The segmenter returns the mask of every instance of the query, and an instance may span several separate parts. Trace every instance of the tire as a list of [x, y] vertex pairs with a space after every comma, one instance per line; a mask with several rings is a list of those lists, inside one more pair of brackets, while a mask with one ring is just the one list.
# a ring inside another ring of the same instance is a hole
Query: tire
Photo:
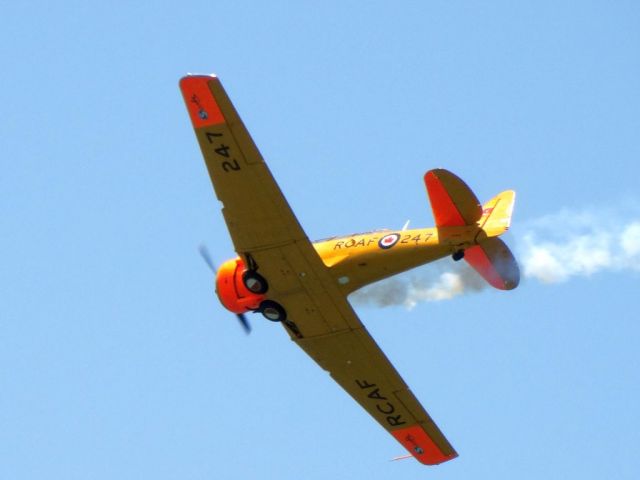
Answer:
[[285, 309], [281, 305], [274, 301], [268, 300], [264, 300], [260, 305], [259, 310], [262, 315], [269, 320], [275, 322], [285, 322], [287, 317]]
[[242, 278], [243, 283], [246, 288], [251, 292], [255, 294], [263, 294], [267, 292], [268, 288], [268, 284], [265, 278], [256, 272], [251, 270], [248, 270], [243, 273]]
[[452, 254], [452, 257], [454, 261], [459, 261], [463, 259], [465, 255], [465, 254], [464, 250], [458, 250]]

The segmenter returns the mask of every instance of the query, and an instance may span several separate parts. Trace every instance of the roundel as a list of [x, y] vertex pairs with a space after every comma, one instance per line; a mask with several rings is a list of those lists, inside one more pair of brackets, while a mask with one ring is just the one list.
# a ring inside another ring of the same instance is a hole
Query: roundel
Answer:
[[386, 235], [380, 239], [378, 243], [380, 248], [384, 249], [388, 249], [392, 247], [399, 241], [400, 237], [400, 235], [396, 233]]

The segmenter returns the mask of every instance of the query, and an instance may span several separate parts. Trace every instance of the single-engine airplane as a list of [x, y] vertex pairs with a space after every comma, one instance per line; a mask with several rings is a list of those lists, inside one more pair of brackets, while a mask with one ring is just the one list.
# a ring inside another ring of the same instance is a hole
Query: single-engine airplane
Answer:
[[347, 299], [349, 294], [366, 285], [426, 263], [451, 255], [455, 261], [463, 259], [496, 289], [511, 290], [519, 284], [519, 269], [513, 255], [498, 236], [509, 228], [516, 193], [510, 190], [501, 193], [483, 205], [465, 183], [445, 169], [429, 170], [424, 177], [435, 221], [435, 228], [404, 230], [383, 230], [332, 238], [313, 243], [309, 241], [217, 77], [213, 75], [189, 75], [181, 79], [180, 86], [216, 195], [223, 205], [222, 212], [238, 256], [222, 264], [216, 275], [216, 291], [222, 305], [237, 315], [248, 330], [245, 313], [258, 312], [271, 321], [281, 323], [292, 339], [379, 423], [422, 464], [435, 465], [455, 458], [457, 453], [427, 413], [362, 324]]

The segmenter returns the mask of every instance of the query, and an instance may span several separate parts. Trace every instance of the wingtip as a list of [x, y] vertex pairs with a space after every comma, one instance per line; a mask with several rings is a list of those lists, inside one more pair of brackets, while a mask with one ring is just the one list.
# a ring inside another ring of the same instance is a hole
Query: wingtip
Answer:
[[186, 81], [189, 79], [197, 78], [216, 79], [219, 77], [215, 74], [213, 73], [208, 74], [188, 73], [179, 79], [179, 85], [181, 85]]
[[215, 75], [195, 75], [191, 74], [181, 78], [179, 82], [179, 87], [182, 93], [194, 128], [199, 128], [205, 126], [222, 123], [224, 122], [224, 117], [211, 89], [213, 84], [219, 84], [220, 82]]
[[217, 75], [214, 73], [193, 73], [189, 72], [184, 76], [187, 77], [206, 77], [217, 78]]

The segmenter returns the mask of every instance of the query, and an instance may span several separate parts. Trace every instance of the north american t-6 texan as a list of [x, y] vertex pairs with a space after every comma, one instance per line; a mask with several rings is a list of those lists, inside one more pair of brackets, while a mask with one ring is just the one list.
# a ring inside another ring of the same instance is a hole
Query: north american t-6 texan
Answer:
[[455, 458], [457, 454], [363, 325], [347, 299], [348, 295], [364, 286], [415, 267], [449, 256], [458, 261], [463, 259], [496, 289], [511, 290], [519, 284], [519, 269], [510, 249], [497, 237], [509, 229], [515, 197], [513, 190], [504, 191], [483, 205], [463, 181], [447, 170], [435, 169], [427, 172], [424, 177], [436, 227], [419, 229], [381, 230], [312, 242], [307, 237], [217, 77], [213, 75], [188, 75], [180, 80], [180, 88], [217, 197], [237, 255], [219, 267], [215, 282], [217, 296], [224, 307], [237, 315], [244, 328], [250, 330], [245, 313], [258, 312], [269, 320], [280, 323], [291, 338], [416, 459], [425, 465], [435, 465]]

